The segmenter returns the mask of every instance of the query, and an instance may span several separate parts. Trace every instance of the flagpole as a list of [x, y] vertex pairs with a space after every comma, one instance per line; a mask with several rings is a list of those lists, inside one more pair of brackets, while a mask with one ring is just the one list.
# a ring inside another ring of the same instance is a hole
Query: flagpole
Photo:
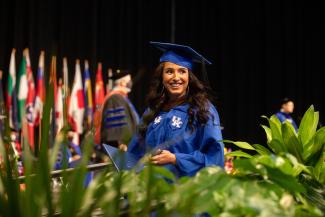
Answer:
[[[40, 54], [39, 61], [39, 66], [40, 70], [43, 70], [43, 78], [42, 78], [44, 81], [45, 71], [44, 63], [45, 55], [45, 51], [42, 50]], [[38, 150], [40, 149], [41, 145], [41, 137], [42, 121], [42, 115], [40, 114], [39, 124], [39, 128], [38, 143]], [[46, 95], [44, 91], [43, 95], [44, 93], [44, 100]], [[44, 88], [42, 87], [37, 87], [40, 88]], [[45, 100], [42, 102], [45, 103]], [[43, 113], [43, 112], [44, 111], [40, 112]]]
[[84, 79], [84, 91], [85, 95], [86, 113], [86, 118], [87, 128], [90, 129], [93, 127], [93, 106], [94, 108], [93, 104], [92, 91], [92, 87], [90, 75], [89, 63], [88, 60], [85, 60]]
[[68, 73], [68, 66], [67, 59], [65, 56], [63, 59], [63, 80], [64, 94], [63, 99], [64, 103], [63, 108], [63, 113], [64, 125], [65, 127], [68, 123], [67, 119], [68, 110], [67, 106], [68, 106], [69, 86]]
[[53, 146], [56, 135], [55, 118], [55, 105], [57, 90], [56, 85], [57, 87], [56, 70], [56, 56], [52, 56], [51, 69], [51, 74], [50, 85], [52, 82], [53, 86], [53, 97], [52, 112], [52, 118], [51, 116], [52, 122], [51, 126], [52, 128], [51, 130], [52, 134], [52, 140], [53, 142], [50, 147], [52, 147]]
[[22, 92], [24, 92], [26, 93], [23, 93], [24, 97], [26, 94], [26, 98], [22, 98], [24, 99], [23, 104], [23, 109], [20, 109], [21, 114], [20, 112], [21, 118], [20, 116], [21, 126], [21, 142], [22, 146], [25, 150], [26, 147], [28, 147], [28, 139], [27, 141], [28, 135], [26, 119], [26, 114], [25, 107], [27, 99], [28, 92], [28, 86], [27, 72], [28, 58], [29, 52], [28, 48], [25, 48], [23, 52], [23, 57], [25, 60], [25, 65], [23, 67], [25, 66], [25, 74], [26, 78], [27, 90], [21, 90], [20, 89], [19, 94], [20, 96]]
[[28, 91], [27, 98], [25, 104], [25, 115], [24, 119], [26, 131], [27, 132], [27, 136], [26, 140], [34, 152], [35, 150], [35, 140], [34, 119], [34, 111], [35, 91], [35, 86], [32, 69], [31, 64], [31, 62], [28, 48], [27, 47], [26, 54], [26, 71], [27, 77]]

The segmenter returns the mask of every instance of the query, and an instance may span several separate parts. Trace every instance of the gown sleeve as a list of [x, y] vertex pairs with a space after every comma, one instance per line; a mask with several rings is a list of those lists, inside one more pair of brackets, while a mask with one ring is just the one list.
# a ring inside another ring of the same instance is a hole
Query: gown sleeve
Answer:
[[138, 159], [142, 158], [144, 156], [145, 152], [145, 148], [139, 140], [139, 136], [137, 134], [133, 136], [130, 143], [128, 144], [128, 148], [127, 152], [134, 154]]
[[[146, 151], [146, 148], [144, 144], [140, 138], [140, 135], [137, 133], [135, 133], [132, 138], [128, 145], [128, 149], [127, 152], [131, 153], [138, 157], [139, 159], [143, 157]], [[146, 115], [149, 111], [149, 109], [147, 108], [141, 117], [139, 124], [142, 124], [142, 120], [144, 115]]]
[[[201, 126], [197, 129], [197, 133], [196, 138], [192, 140], [190, 145], [197, 145], [198, 149], [191, 153], [175, 153], [176, 159], [176, 167], [182, 175], [191, 176], [195, 175], [197, 171], [204, 167], [211, 166], [217, 166], [224, 167], [224, 145], [222, 142], [222, 137], [219, 117], [217, 112], [212, 105], [210, 111], [210, 117], [207, 123]], [[193, 144], [195, 142], [200, 144]]]

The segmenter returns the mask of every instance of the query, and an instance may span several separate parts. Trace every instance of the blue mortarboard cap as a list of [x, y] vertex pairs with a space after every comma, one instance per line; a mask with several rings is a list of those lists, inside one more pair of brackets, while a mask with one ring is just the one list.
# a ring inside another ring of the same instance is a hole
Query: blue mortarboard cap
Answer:
[[203, 64], [208, 63], [206, 64], [211, 64], [211, 62], [209, 61], [200, 54], [190, 47], [185, 45], [175, 44], [170, 43], [154, 42], [151, 41], [150, 44], [154, 46], [165, 53], [160, 57], [160, 62], [171, 62], [182, 66], [187, 68], [191, 70], [193, 69], [193, 62], [201, 63]]

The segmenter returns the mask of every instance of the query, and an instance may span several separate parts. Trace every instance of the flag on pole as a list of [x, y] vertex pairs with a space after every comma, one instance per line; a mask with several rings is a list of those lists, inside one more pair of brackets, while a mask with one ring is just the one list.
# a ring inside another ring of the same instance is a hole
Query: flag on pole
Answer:
[[62, 80], [60, 77], [59, 82], [57, 89], [57, 99], [55, 103], [55, 108], [56, 126], [56, 134], [61, 130], [64, 125], [63, 112], [64, 99], [63, 94], [63, 85]]
[[68, 120], [72, 127], [74, 131], [80, 134], [83, 132], [83, 122], [85, 109], [84, 96], [81, 73], [80, 65], [80, 61], [78, 59], [76, 62], [75, 71], [75, 75], [71, 93], [69, 106], [68, 113]]
[[32, 149], [34, 150], [35, 143], [34, 134], [34, 110], [35, 90], [35, 86], [32, 69], [31, 66], [30, 58], [28, 49], [26, 49], [26, 67], [27, 75], [28, 89], [26, 102], [25, 107], [25, 113], [26, 111], [25, 119], [22, 124], [26, 124], [27, 130], [28, 135], [27, 140]]
[[10, 128], [15, 129], [13, 130], [18, 131], [19, 126], [18, 125], [18, 113], [17, 102], [16, 83], [16, 68], [15, 55], [16, 51], [17, 50], [13, 49], [11, 55], [9, 69], [8, 82], [7, 86], [6, 99], [7, 110], [9, 115], [9, 122]]
[[[51, 80], [53, 83], [54, 98], [54, 102], [52, 110], [52, 122], [56, 123], [55, 122], [55, 107], [54, 105], [57, 99], [57, 80], [56, 63], [56, 56], [53, 56], [52, 63], [51, 62], [52, 66], [51, 65], [52, 69], [50, 77], [51, 76], [52, 76]], [[55, 130], [54, 132], [56, 132]], [[55, 127], [55, 124], [54, 125]]]
[[52, 56], [51, 59], [50, 71], [49, 88], [49, 93], [47, 97], [49, 97], [49, 100], [45, 101], [49, 103], [50, 107], [50, 133], [49, 131], [50, 136], [50, 140], [48, 146], [47, 144], [43, 144], [41, 143], [42, 146], [46, 145], [48, 147], [53, 147], [56, 135], [57, 130], [56, 129], [55, 106], [57, 93], [57, 87], [56, 68], [56, 56]]
[[51, 62], [50, 79], [50, 85], [54, 86], [53, 87], [53, 102], [51, 102], [51, 114], [50, 118], [51, 122], [51, 136], [54, 142], [57, 130], [56, 127], [56, 120], [55, 105], [57, 101], [57, 82], [56, 63], [56, 56], [52, 56]]
[[67, 59], [65, 56], [63, 59], [63, 97], [64, 101], [63, 108], [63, 118], [64, 124], [65, 126], [68, 122], [67, 114], [69, 105], [70, 94], [69, 87], [68, 70], [68, 66]]
[[16, 81], [16, 68], [15, 55], [16, 51], [17, 50], [13, 49], [11, 55], [9, 69], [8, 81], [6, 95], [7, 109], [9, 116], [9, 127], [14, 130], [11, 133], [12, 140], [11, 144], [15, 153], [17, 157], [21, 155], [21, 147], [19, 134], [18, 129], [19, 131], [18, 120], [18, 107], [17, 102]]
[[25, 106], [28, 93], [28, 92], [27, 70], [26, 53], [27, 52], [29, 52], [25, 49], [23, 52], [23, 57], [20, 66], [17, 79], [18, 81], [18, 122], [19, 130], [22, 126], [23, 118], [25, 115]]
[[45, 101], [45, 91], [44, 72], [44, 58], [45, 54], [42, 50], [39, 58], [39, 62], [37, 76], [37, 89], [34, 107], [34, 122], [35, 126], [38, 126], [39, 125], [42, 118], [43, 108]]
[[89, 65], [87, 59], [85, 62], [84, 81], [85, 100], [86, 112], [86, 121], [88, 129], [90, 129], [93, 125], [93, 106], [92, 91], [90, 75], [89, 70]]
[[100, 137], [101, 117], [101, 108], [104, 102], [105, 95], [104, 84], [102, 76], [102, 64], [99, 62], [98, 64], [96, 76], [95, 91], [95, 110], [94, 117], [95, 137], [95, 143], [98, 144], [100, 143]]
[[100, 63], [98, 63], [97, 73], [96, 76], [95, 93], [95, 109], [98, 110], [102, 105], [103, 104], [105, 95], [104, 84], [102, 76], [102, 64]]

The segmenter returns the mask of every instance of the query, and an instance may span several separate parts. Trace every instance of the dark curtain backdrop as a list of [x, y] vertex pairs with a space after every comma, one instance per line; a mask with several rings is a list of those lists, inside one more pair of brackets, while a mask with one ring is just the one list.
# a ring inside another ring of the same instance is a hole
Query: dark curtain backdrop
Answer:
[[[220, 114], [221, 122], [224, 127], [223, 134], [225, 139], [240, 140], [264, 144], [265, 137], [260, 124], [266, 124], [261, 115], [269, 116], [278, 110], [280, 100], [285, 96], [293, 98], [296, 106], [293, 116], [299, 124], [303, 114], [312, 103], [320, 113], [320, 121], [325, 124], [325, 93], [321, 76], [324, 72], [324, 34], [322, 34], [324, 26], [324, 11], [320, 4], [313, 1], [199, 1], [191, 0], [183, 1], [175, 0], [175, 19], [174, 34], [176, 43], [190, 45], [214, 63], [207, 67], [209, 80], [216, 97], [215, 103]], [[92, 79], [94, 87], [96, 64], [99, 61], [103, 62], [105, 83], [107, 78], [107, 67], [131, 69], [133, 76], [139, 75], [130, 97], [141, 114], [145, 109], [144, 100], [151, 74], [158, 61], [160, 52], [148, 45], [150, 40], [169, 42], [172, 37], [172, 0], [137, 0], [130, 1], [82, 0], [78, 1], [60, 0], [0, 0], [0, 69], [5, 71], [5, 80], [7, 74], [11, 49], [15, 47], [17, 51], [17, 66], [20, 62], [22, 50], [26, 47], [30, 48], [33, 71], [36, 76], [38, 58], [41, 48], [46, 51], [47, 72], [51, 55], [58, 55], [58, 76], [62, 76], [62, 57], [68, 57], [70, 86], [73, 80], [75, 59], [89, 60], [93, 75]]]

